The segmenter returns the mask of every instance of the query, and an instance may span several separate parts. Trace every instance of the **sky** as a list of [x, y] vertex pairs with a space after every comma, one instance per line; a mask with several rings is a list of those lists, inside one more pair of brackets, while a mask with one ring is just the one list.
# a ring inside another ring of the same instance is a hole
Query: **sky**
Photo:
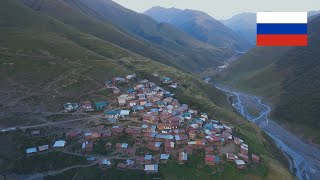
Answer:
[[207, 13], [213, 17], [217, 19], [227, 19], [237, 14], [244, 12], [272, 11], [303, 11], [320, 10], [320, 0], [112, 0], [124, 6], [137, 12], [143, 12], [148, 9], [155, 6], [159, 6], [168, 8], [173, 7], [181, 9], [191, 9], [203, 11]]

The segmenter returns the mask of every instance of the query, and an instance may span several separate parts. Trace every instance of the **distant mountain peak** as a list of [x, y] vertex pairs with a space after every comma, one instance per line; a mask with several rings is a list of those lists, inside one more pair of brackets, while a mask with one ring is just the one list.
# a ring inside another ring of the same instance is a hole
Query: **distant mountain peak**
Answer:
[[246, 40], [238, 34], [227, 27], [219, 21], [212, 17], [208, 14], [204, 12], [198, 10], [188, 9], [180, 10], [182, 9], [172, 8], [154, 7], [144, 12], [145, 14], [150, 16], [154, 19], [159, 22], [166, 22], [174, 25], [181, 30], [198, 39], [199, 40], [216, 47], [225, 48], [229, 48], [235, 50], [239, 50], [244, 51], [250, 48], [251, 44]]

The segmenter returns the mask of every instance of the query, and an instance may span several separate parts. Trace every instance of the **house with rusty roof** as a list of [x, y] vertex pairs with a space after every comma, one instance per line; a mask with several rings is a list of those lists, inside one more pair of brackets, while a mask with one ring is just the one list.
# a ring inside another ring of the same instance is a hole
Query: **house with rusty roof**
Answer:
[[75, 138], [81, 134], [81, 131], [77, 130], [69, 130], [71, 131], [67, 131], [66, 134], [65, 132], [66, 138], [71, 138], [69, 139], [74, 138]]
[[101, 134], [101, 137], [104, 138], [111, 138], [112, 136], [112, 131], [108, 130], [105, 130], [107, 131], [103, 131]]
[[82, 143], [82, 150], [85, 152], [92, 152], [93, 150], [93, 144], [94, 146], [93, 142], [89, 141], [86, 141]]
[[165, 152], [168, 153], [172, 153], [170, 152], [174, 151], [175, 143], [176, 142], [170, 141], [165, 141]]
[[175, 138], [176, 143], [179, 144], [186, 144], [187, 143], [189, 139], [187, 135], [183, 134], [181, 135], [176, 135], [174, 136]]
[[162, 143], [160, 142], [151, 142], [153, 141], [149, 142], [148, 141], [147, 148], [154, 151], [159, 151], [160, 149], [160, 147]]
[[248, 155], [244, 154], [239, 152], [238, 155], [238, 157], [246, 162], [249, 162], [249, 158]]
[[260, 162], [260, 156], [255, 154], [252, 154], [251, 158], [253, 162], [258, 163]]
[[120, 126], [113, 126], [111, 129], [113, 135], [121, 135], [123, 132], [124, 128]]
[[128, 156], [135, 156], [136, 152], [136, 148], [134, 147], [130, 147], [126, 149], [125, 152]]
[[187, 143], [189, 147], [191, 147], [195, 149], [200, 149], [205, 148], [205, 144], [206, 146], [205, 140], [201, 139], [203, 140], [190, 141]]
[[125, 129], [125, 132], [129, 135], [136, 137], [139, 137], [140, 136], [142, 131], [140, 130], [142, 129], [138, 128], [129, 127]]

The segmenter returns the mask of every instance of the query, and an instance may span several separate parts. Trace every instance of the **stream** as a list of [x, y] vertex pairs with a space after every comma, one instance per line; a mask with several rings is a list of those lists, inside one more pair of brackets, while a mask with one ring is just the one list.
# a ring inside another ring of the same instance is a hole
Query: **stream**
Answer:
[[289, 167], [291, 172], [294, 173], [299, 180], [320, 180], [320, 149], [299, 139], [298, 137], [267, 117], [271, 111], [271, 107], [264, 102], [259, 97], [252, 95], [236, 91], [220, 85], [215, 84], [214, 86], [218, 89], [224, 92], [228, 97], [233, 96], [237, 100], [232, 105], [244, 118], [256, 124], [271, 137], [278, 146], [286, 155], [289, 161]]

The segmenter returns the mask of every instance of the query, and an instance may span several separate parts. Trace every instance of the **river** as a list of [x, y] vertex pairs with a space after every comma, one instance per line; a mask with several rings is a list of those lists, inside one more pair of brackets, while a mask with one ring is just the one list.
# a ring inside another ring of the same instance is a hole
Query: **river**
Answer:
[[[236, 91], [218, 84], [220, 85], [215, 84], [216, 88], [222, 91], [228, 96], [232, 96], [236, 98], [236, 101], [232, 104], [235, 109], [245, 118], [250, 121], [255, 123], [264, 131], [270, 136], [279, 147], [286, 155], [289, 161], [289, 165], [290, 171], [294, 173], [298, 179], [303, 180], [320, 180], [320, 149], [299, 139], [298, 137], [267, 117], [271, 111], [271, 107], [264, 102], [259, 97], [252, 95]], [[254, 109], [256, 113], [252, 113], [253, 107]]]

